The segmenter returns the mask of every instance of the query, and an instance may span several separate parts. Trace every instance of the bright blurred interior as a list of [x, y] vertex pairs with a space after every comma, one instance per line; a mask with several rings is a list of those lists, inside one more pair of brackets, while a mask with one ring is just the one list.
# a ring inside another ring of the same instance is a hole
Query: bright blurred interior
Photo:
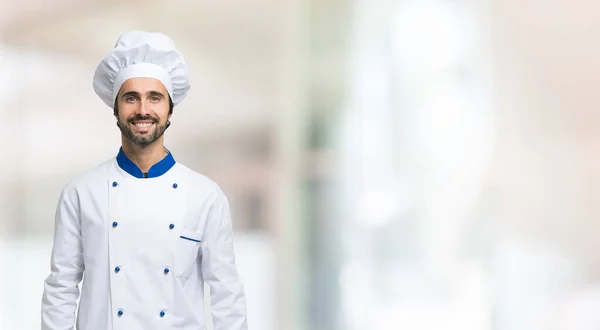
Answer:
[[250, 0], [196, 1], [0, 0], [0, 111], [2, 115], [0, 175], [0, 330], [39, 330], [43, 280], [49, 273], [55, 207], [61, 189], [72, 177], [116, 155], [121, 141], [112, 113], [92, 91], [93, 71], [123, 31], [134, 29], [163, 32], [173, 38], [190, 66], [192, 90], [176, 109], [165, 142], [178, 161], [218, 182], [229, 197], [234, 218], [237, 264], [247, 291], [249, 330], [600, 330], [600, 189], [600, 113], [598, 109], [600, 92], [599, 2], [588, 0], [559, 1], [553, 0]]

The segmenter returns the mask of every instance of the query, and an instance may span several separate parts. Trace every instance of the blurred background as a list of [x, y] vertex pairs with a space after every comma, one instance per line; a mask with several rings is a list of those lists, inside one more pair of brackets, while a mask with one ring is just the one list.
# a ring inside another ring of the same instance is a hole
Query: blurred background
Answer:
[[39, 330], [43, 281], [49, 273], [55, 207], [62, 187], [74, 176], [116, 155], [121, 140], [111, 112], [92, 90], [92, 76], [99, 61], [111, 50], [121, 32], [132, 29], [166, 32], [184, 54], [191, 71], [191, 93], [176, 109], [165, 142], [178, 161], [218, 182], [229, 197], [235, 224], [237, 264], [247, 291], [249, 330], [398, 330], [588, 330], [600, 328], [600, 192], [599, 124], [600, 45], [595, 41], [600, 33], [599, 2], [591, 0], [352, 0], [188, 0], [156, 1], [92, 0], [16, 1], [0, 0], [0, 153], [0, 330]]

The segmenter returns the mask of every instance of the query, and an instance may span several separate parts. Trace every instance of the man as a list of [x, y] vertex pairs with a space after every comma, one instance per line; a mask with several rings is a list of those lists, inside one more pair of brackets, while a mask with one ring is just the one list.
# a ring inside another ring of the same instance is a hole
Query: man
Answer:
[[[210, 286], [212, 317], [215, 330], [247, 330], [245, 294], [235, 264], [231, 218], [227, 199], [217, 184], [179, 163], [164, 146], [164, 132], [169, 126], [173, 109], [185, 96], [189, 89], [187, 65], [171, 39], [163, 34], [132, 31], [120, 36], [112, 52], [101, 61], [94, 75], [93, 84], [95, 91], [106, 104], [113, 109], [122, 137], [122, 145], [116, 157], [73, 179], [62, 191], [56, 212], [54, 242], [51, 259], [51, 273], [45, 281], [42, 303], [42, 330], [73, 330], [76, 322], [78, 330], [204, 330], [204, 281]], [[85, 272], [80, 295], [78, 286]]]

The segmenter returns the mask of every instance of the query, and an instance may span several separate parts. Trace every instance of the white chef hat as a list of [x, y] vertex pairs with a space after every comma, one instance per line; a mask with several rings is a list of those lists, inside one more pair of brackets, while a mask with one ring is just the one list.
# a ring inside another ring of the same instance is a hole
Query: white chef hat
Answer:
[[167, 36], [161, 33], [155, 33], [140, 31], [129, 31], [120, 36], [114, 48], [99, 64], [94, 74], [93, 83], [94, 90], [98, 95], [109, 107], [113, 108], [118, 93], [123, 83], [130, 78], [141, 77], [150, 77], [161, 81], [167, 90], [174, 105], [182, 101], [190, 88], [188, 70], [187, 65], [181, 53], [175, 49], [174, 42]]

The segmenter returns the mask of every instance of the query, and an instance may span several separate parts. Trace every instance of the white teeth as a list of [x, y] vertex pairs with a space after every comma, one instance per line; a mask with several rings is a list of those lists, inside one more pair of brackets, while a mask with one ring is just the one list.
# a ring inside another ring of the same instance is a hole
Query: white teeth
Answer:
[[148, 127], [154, 123], [135, 123], [136, 126], [141, 127]]

